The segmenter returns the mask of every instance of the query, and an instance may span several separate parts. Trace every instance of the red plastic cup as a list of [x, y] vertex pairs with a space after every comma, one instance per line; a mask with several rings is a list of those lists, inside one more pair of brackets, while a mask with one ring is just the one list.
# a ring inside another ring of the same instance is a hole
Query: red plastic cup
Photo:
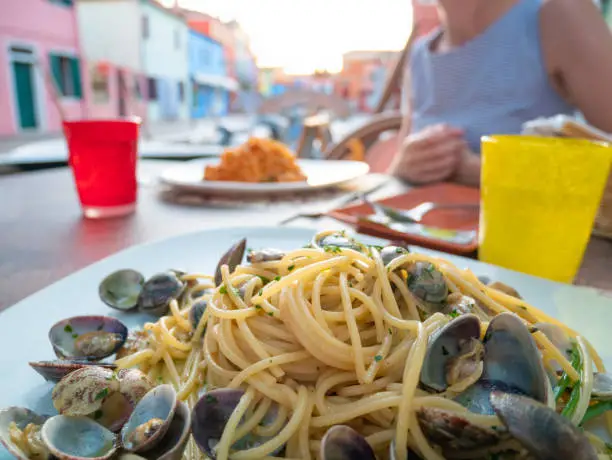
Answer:
[[95, 120], [67, 121], [63, 123], [69, 151], [69, 163], [72, 169], [79, 197], [85, 217], [92, 218], [101, 218], [121, 216], [134, 212], [136, 204], [137, 194], [136, 168], [139, 127], [141, 122], [139, 118], [121, 120]]

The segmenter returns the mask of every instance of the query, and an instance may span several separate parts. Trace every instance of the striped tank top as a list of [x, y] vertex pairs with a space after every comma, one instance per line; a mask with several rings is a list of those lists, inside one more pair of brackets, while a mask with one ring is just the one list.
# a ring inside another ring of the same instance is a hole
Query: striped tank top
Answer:
[[439, 30], [415, 42], [409, 62], [410, 86], [405, 88], [404, 101], [409, 103], [412, 114], [411, 132], [417, 132], [429, 125], [440, 123], [445, 123], [465, 130], [466, 140], [473, 152], [480, 153], [480, 136], [494, 134], [519, 134], [524, 122], [540, 117], [548, 117], [558, 114], [574, 115], [575, 109], [563, 99], [551, 85], [544, 63], [540, 40], [539, 14], [543, 0], [519, 0], [514, 6], [480, 35], [461, 46], [444, 53], [431, 52], [431, 44], [440, 34]]

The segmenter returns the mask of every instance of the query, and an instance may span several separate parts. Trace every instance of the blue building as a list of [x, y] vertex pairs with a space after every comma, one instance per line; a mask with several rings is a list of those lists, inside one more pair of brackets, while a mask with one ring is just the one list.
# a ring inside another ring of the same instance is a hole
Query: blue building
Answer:
[[223, 47], [220, 43], [207, 36], [190, 29], [188, 42], [189, 58], [189, 71], [192, 89], [191, 118], [197, 118], [226, 115], [229, 110], [230, 93], [238, 88], [237, 82], [228, 76]]

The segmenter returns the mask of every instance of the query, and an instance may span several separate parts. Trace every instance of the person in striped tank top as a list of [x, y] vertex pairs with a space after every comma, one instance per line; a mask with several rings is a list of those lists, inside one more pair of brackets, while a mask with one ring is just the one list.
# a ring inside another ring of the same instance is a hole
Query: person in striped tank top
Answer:
[[523, 123], [536, 118], [580, 112], [590, 124], [607, 132], [612, 132], [612, 35], [593, 0], [437, 0], [442, 27], [415, 42], [404, 76], [402, 109], [405, 117], [400, 134], [400, 148], [391, 165], [390, 173], [416, 184], [422, 184], [448, 180], [477, 186], [480, 178], [480, 138], [485, 134], [520, 134]]

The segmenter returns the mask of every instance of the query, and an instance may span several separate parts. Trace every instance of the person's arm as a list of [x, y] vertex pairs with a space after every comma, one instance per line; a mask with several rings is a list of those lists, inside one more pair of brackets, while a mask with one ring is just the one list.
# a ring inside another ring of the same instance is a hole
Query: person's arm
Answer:
[[610, 91], [612, 84], [612, 35], [600, 12], [592, 0], [547, 0], [542, 8], [541, 17], [542, 45], [547, 66], [554, 82], [564, 96], [582, 112], [588, 122], [594, 126], [607, 132], [612, 132], [612, 95]]

